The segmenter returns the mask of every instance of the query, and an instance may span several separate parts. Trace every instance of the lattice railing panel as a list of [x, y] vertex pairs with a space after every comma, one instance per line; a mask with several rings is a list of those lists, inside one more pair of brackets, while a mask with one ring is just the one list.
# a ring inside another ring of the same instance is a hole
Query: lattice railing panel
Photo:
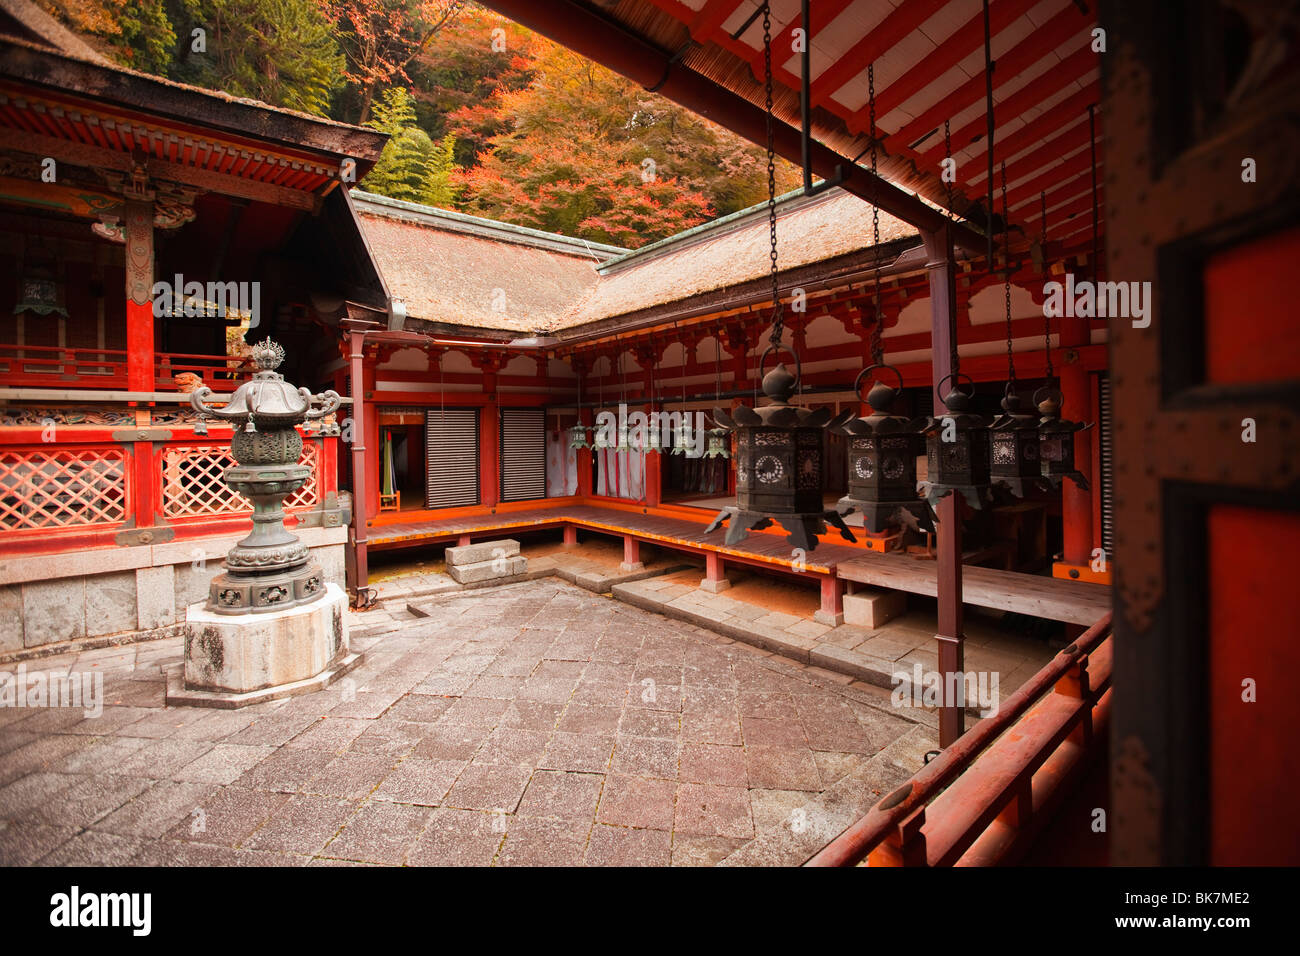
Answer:
[[[167, 518], [229, 515], [252, 511], [252, 505], [246, 498], [226, 486], [223, 476], [226, 469], [236, 464], [228, 445], [171, 446], [165, 449], [162, 461], [163, 483], [163, 515]], [[319, 448], [314, 442], [305, 442], [298, 462], [313, 469], [305, 484], [284, 502], [286, 508], [313, 508], [319, 501]]]
[[7, 530], [58, 529], [122, 523], [128, 512], [125, 451], [118, 449], [63, 448], [55, 450], [0, 450], [0, 527]]

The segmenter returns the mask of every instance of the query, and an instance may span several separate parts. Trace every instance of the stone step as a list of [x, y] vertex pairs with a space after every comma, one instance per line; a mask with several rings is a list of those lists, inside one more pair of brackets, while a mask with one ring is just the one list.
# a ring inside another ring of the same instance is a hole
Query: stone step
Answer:
[[460, 584], [476, 583], [523, 574], [527, 567], [527, 559], [521, 555], [510, 557], [499, 557], [461, 565], [448, 565], [447, 570], [451, 577]]
[[445, 552], [445, 562], [449, 570], [454, 566], [466, 566], [486, 562], [496, 558], [511, 558], [520, 554], [520, 542], [512, 539], [495, 540], [448, 548]]

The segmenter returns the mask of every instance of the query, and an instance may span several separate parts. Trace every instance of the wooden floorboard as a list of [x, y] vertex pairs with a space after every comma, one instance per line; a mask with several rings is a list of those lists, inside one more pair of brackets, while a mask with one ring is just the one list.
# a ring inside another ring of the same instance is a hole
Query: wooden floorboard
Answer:
[[[791, 568], [797, 558], [784, 534], [752, 533], [734, 547], [725, 544], [725, 527], [706, 535], [704, 530], [712, 516], [703, 517], [698, 521], [588, 505], [505, 512], [496, 514], [387, 524], [368, 528], [368, 547], [379, 550], [411, 544], [424, 540], [433, 541], [468, 534], [480, 534], [569, 524], [613, 534], [629, 533], [642, 540], [703, 551], [713, 551], [739, 559]], [[831, 543], [823, 543], [802, 558], [808, 572], [831, 574], [838, 563], [862, 554], [861, 550]]]
[[[962, 602], [976, 606], [1015, 612], [1062, 622], [1090, 626], [1111, 608], [1111, 589], [1103, 585], [966, 565], [962, 570]], [[898, 555], [859, 554], [837, 566], [837, 577], [864, 584], [937, 597], [937, 568], [934, 562], [923, 562]]]

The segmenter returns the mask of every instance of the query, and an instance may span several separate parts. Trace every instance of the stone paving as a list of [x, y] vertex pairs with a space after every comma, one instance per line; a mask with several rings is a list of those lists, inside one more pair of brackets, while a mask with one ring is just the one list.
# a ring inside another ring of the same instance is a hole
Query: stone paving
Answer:
[[235, 711], [163, 707], [165, 672], [182, 660], [179, 640], [156, 641], [27, 662], [26, 673], [103, 673], [104, 713], [90, 718], [77, 708], [0, 708], [0, 865], [705, 865], [719, 863], [797, 863], [859, 812], [920, 767], [925, 750], [935, 747], [932, 716], [920, 710], [891, 710], [887, 695], [833, 674], [549, 578], [441, 597], [421, 619], [403, 611], [379, 610], [357, 618], [369, 633], [353, 642], [368, 655], [361, 667], [326, 691]]

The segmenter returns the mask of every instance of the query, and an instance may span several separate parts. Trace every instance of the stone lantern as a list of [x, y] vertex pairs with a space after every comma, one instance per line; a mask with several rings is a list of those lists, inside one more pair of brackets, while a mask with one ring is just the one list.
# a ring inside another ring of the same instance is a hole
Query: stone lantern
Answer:
[[227, 552], [225, 567], [210, 583], [208, 602], [188, 609], [183, 687], [169, 688], [168, 702], [235, 706], [321, 687], [356, 664], [361, 657], [349, 654], [344, 618], [347, 599], [339, 585], [326, 582], [320, 565], [311, 558], [308, 547], [284, 527], [283, 501], [309, 479], [312, 469], [299, 463], [303, 441], [295, 426], [336, 413], [341, 398], [331, 390], [317, 396], [289, 384], [276, 369], [285, 357], [283, 348], [268, 339], [251, 348], [256, 374], [234, 392], [224, 406], [208, 405], [215, 394], [206, 386], [191, 393], [191, 403], [202, 421], [210, 416], [233, 424], [231, 451], [237, 464], [224, 472], [227, 485], [253, 502], [252, 532]]

